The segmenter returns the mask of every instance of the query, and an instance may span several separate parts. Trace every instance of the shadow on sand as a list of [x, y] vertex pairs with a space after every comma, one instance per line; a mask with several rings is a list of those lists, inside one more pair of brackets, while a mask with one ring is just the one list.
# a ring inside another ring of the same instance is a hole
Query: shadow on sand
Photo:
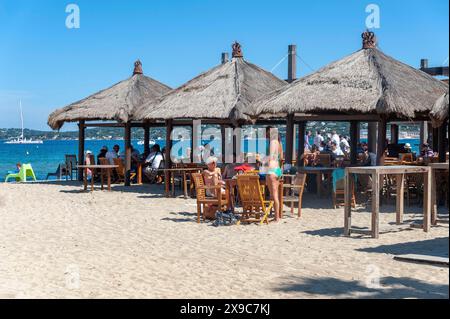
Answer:
[[[406, 277], [395, 278], [393, 277], [382, 277], [379, 282], [380, 286], [376, 288], [369, 287], [358, 281], [347, 281], [329, 277], [313, 279], [310, 278], [288, 277], [285, 284], [273, 290], [284, 292], [303, 292], [314, 295], [317, 294], [337, 298], [378, 298], [382, 299], [401, 298], [426, 298], [430, 299], [439, 298], [448, 298], [448, 285], [444, 284], [432, 284], [418, 280]], [[353, 296], [358, 293], [361, 296]]]
[[427, 240], [393, 244], [389, 245], [382, 245], [375, 247], [360, 248], [356, 250], [359, 251], [373, 253], [382, 253], [396, 255], [412, 254], [429, 255], [439, 257], [449, 257], [449, 237], [441, 237]]

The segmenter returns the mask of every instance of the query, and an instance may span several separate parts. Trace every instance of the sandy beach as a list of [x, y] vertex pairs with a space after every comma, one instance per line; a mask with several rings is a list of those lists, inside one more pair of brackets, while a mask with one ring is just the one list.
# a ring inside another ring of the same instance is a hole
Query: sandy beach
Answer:
[[[79, 183], [0, 184], [0, 298], [449, 298], [449, 268], [395, 261], [393, 255], [410, 253], [448, 256], [449, 225], [434, 226], [430, 233], [408, 227], [411, 220], [421, 220], [421, 206], [405, 207], [405, 225], [396, 226], [393, 206], [383, 206], [380, 218], [380, 239], [374, 239], [356, 235], [351, 238], [343, 237], [343, 209], [331, 209], [331, 199], [317, 199], [312, 195], [305, 195], [303, 216], [300, 220], [291, 217], [287, 208], [282, 222], [266, 226], [250, 225], [214, 228], [210, 223], [196, 224], [196, 200], [168, 199], [161, 196], [162, 188], [145, 185], [128, 188], [116, 185], [111, 192], [84, 193]], [[367, 211], [354, 214], [353, 224], [362, 227], [369, 225], [371, 215]]]

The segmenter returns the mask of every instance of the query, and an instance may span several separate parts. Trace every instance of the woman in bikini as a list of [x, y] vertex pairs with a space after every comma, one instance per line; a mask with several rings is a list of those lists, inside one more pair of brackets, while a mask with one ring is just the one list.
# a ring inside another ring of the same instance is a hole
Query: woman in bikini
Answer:
[[275, 217], [275, 221], [279, 221], [281, 215], [280, 212], [279, 190], [280, 180], [282, 176], [281, 162], [283, 158], [283, 151], [278, 132], [276, 128], [271, 127], [267, 127], [266, 132], [266, 137], [269, 143], [268, 148], [268, 153], [264, 161], [264, 169], [266, 172], [266, 183], [270, 193], [271, 198], [274, 202]]

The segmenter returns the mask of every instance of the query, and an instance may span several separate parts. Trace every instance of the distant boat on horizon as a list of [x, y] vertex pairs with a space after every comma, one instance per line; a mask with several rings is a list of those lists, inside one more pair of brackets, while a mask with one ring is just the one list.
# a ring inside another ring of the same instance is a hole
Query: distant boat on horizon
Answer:
[[3, 143], [6, 144], [43, 144], [43, 141], [38, 139], [34, 140], [32, 138], [28, 139], [24, 137], [24, 130], [23, 117], [22, 104], [20, 99], [19, 104], [21, 120], [21, 136], [16, 139], [9, 140]]

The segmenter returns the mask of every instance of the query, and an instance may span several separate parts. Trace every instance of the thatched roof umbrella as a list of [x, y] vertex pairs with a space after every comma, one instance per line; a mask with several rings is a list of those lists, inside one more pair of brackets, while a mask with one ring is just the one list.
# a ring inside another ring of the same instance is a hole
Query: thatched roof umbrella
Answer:
[[134, 117], [138, 120], [168, 119], [199, 119], [244, 120], [248, 118], [243, 111], [257, 98], [274, 90], [284, 87], [287, 83], [259, 67], [244, 60], [240, 45], [236, 41], [233, 45], [232, 60], [217, 66], [193, 79], [163, 96], [156, 101], [148, 101], [137, 110]]
[[53, 129], [60, 129], [65, 122], [74, 122], [82, 120], [86, 121], [97, 120], [102, 120], [106, 121], [111, 120], [117, 121], [125, 123], [131, 120], [136, 107], [147, 101], [152, 101], [171, 90], [169, 87], [153, 79], [143, 75], [142, 64], [138, 59], [135, 63], [133, 75], [129, 78], [79, 101], [57, 110], [50, 114], [48, 121], [48, 125]]
[[245, 113], [255, 117], [259, 116], [278, 117], [293, 113], [376, 114], [390, 118], [403, 118], [412, 119], [418, 114], [428, 114], [437, 98], [448, 90], [448, 85], [419, 70], [413, 68], [388, 56], [376, 48], [376, 38], [373, 32], [363, 32], [363, 49], [362, 49], [342, 59], [328, 65], [316, 72], [272, 93], [257, 101]]
[[430, 114], [433, 124], [434, 127], [438, 127], [442, 125], [449, 117], [449, 93], [447, 92], [438, 99], [433, 107], [433, 108]]

